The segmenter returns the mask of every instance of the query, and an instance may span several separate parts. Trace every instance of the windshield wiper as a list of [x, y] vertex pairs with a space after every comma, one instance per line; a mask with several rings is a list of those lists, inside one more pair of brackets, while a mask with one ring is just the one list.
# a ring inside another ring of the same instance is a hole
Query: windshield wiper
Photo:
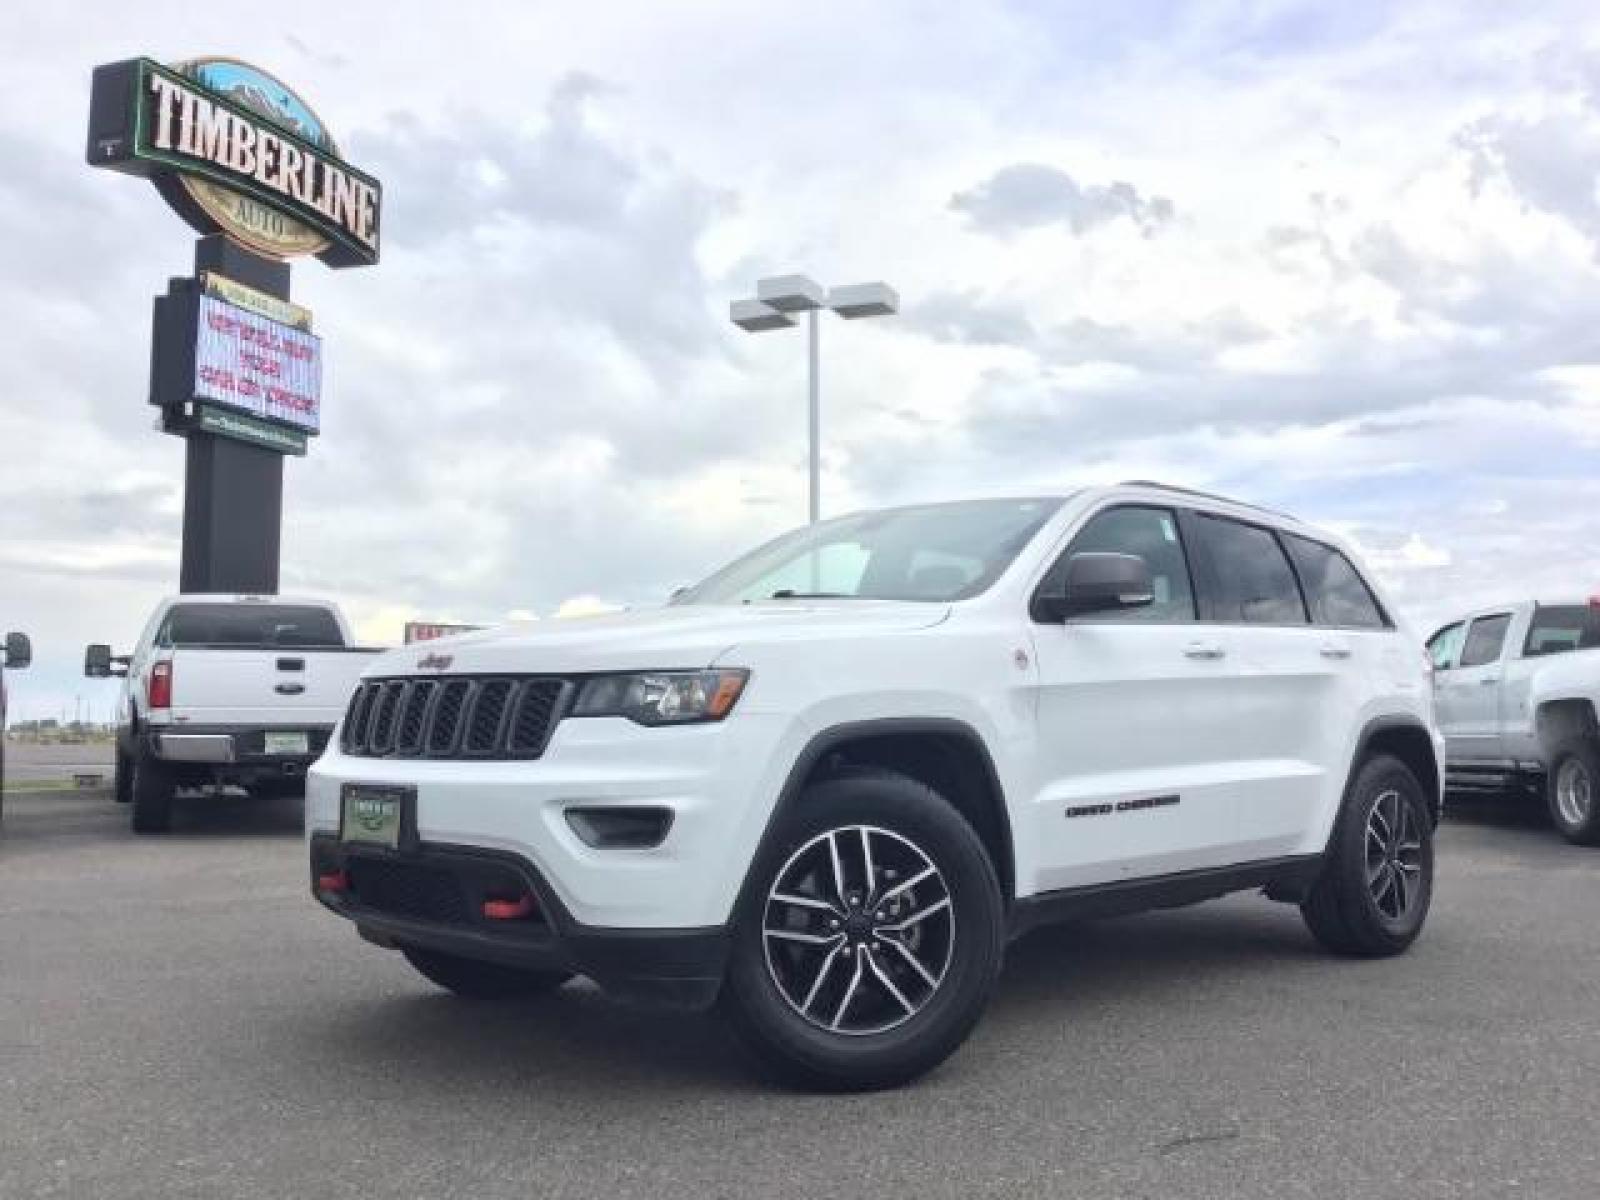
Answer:
[[770, 594], [770, 599], [801, 599], [824, 598], [856, 598], [853, 594], [836, 592], [807, 592], [789, 588], [777, 590]]

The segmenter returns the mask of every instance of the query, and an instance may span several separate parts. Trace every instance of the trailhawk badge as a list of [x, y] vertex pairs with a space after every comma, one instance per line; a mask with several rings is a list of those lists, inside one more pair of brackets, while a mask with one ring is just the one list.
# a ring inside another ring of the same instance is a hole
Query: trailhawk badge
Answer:
[[421, 658], [417, 663], [417, 669], [443, 671], [449, 668], [453, 662], [453, 656], [444, 654], [430, 653]]

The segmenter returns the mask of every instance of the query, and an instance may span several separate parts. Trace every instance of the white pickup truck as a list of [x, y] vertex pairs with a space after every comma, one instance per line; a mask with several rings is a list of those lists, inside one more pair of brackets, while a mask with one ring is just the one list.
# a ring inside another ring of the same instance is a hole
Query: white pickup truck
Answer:
[[272, 596], [189, 594], [165, 598], [149, 618], [131, 654], [115, 657], [103, 643], [87, 647], [84, 673], [90, 677], [125, 676], [117, 708], [116, 799], [132, 806], [132, 828], [141, 834], [169, 830], [176, 789], [233, 783], [259, 795], [302, 792], [306, 768], [321, 754], [373, 650], [354, 648], [347, 623], [336, 607], [323, 601]]
[[4, 733], [6, 726], [7, 697], [4, 679], [5, 668], [20, 669], [30, 665], [32, 654], [31, 644], [26, 634], [11, 632], [5, 636], [3, 647], [0, 651], [0, 812], [3, 812], [3, 800], [5, 773], [5, 746]]
[[1543, 790], [1556, 828], [1571, 842], [1600, 845], [1600, 807], [1593, 794], [1600, 781], [1600, 736], [1595, 719], [1600, 691], [1600, 602], [1595, 601], [1527, 602], [1489, 607], [1443, 626], [1426, 643], [1434, 670], [1437, 721], [1447, 743], [1447, 779], [1453, 788], [1503, 788], [1530, 784]]

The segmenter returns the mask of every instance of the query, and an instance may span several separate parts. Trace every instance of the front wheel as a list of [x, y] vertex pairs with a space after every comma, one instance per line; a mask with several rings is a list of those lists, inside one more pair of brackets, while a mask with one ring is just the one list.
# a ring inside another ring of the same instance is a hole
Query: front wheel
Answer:
[[1389, 755], [1376, 755], [1362, 765], [1351, 786], [1327, 850], [1322, 873], [1301, 911], [1309, 928], [1319, 942], [1336, 953], [1361, 957], [1382, 957], [1404, 952], [1420, 933], [1431, 903], [1434, 869], [1433, 824], [1420, 782], [1403, 762]]
[[992, 863], [975, 831], [947, 800], [922, 784], [896, 774], [872, 770], [825, 782], [807, 789], [755, 864], [735, 922], [734, 943], [721, 1004], [738, 1033], [762, 1064], [786, 1083], [827, 1090], [863, 1090], [902, 1084], [937, 1066], [964, 1041], [981, 1014], [1000, 968], [1004, 941], [1003, 902]]
[[1581, 845], [1600, 845], [1600, 796], [1595, 795], [1600, 788], [1600, 741], [1588, 737], [1563, 743], [1554, 753], [1547, 781], [1547, 799], [1553, 824], [1568, 841]]
[[461, 997], [479, 1000], [506, 1000], [526, 998], [554, 990], [572, 978], [568, 973], [517, 968], [414, 947], [402, 947], [402, 954], [415, 969], [431, 982]]

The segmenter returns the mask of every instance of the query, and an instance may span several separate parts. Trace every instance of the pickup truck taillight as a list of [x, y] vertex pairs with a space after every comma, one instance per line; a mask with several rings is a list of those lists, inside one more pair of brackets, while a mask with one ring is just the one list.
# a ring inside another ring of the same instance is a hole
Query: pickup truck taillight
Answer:
[[148, 682], [147, 704], [150, 709], [169, 708], [171, 704], [172, 686], [172, 664], [170, 660], [156, 662], [152, 666]]

